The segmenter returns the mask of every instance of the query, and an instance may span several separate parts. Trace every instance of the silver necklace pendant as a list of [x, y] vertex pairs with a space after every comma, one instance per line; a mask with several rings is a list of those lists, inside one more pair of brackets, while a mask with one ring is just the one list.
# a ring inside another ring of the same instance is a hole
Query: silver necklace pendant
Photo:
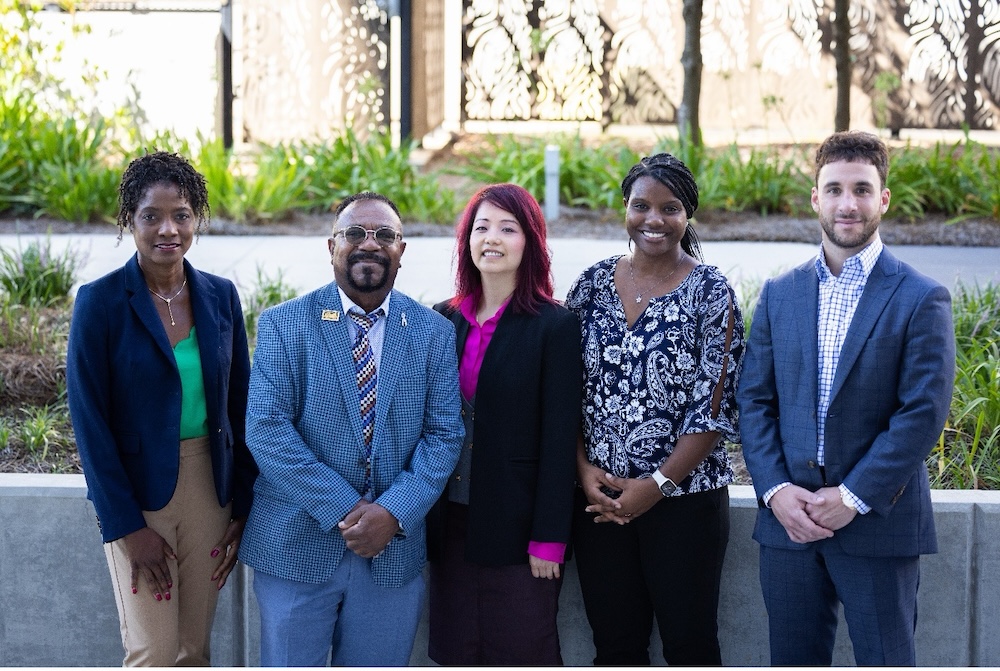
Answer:
[[171, 302], [178, 297], [185, 287], [187, 282], [186, 276], [181, 287], [171, 298], [167, 298], [159, 294], [149, 287], [147, 287], [153, 295], [166, 303], [171, 326], [176, 326], [176, 323], [172, 314]]

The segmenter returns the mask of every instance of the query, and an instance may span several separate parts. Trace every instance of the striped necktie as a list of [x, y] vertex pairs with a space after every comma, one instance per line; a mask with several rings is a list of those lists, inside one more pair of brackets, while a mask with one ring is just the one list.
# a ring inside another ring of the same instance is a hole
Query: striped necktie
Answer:
[[377, 382], [377, 375], [374, 356], [368, 337], [368, 333], [375, 323], [382, 315], [382, 309], [380, 308], [366, 315], [352, 310], [348, 314], [358, 327], [357, 334], [352, 350], [352, 356], [355, 361], [366, 463], [364, 495], [370, 490], [370, 468], [372, 441], [374, 429]]

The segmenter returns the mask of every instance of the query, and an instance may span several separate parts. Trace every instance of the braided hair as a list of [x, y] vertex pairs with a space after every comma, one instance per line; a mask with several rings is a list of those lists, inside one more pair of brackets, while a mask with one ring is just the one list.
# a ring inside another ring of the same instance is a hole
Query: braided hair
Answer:
[[166, 183], [175, 185], [178, 189], [180, 197], [187, 201], [198, 221], [195, 233], [200, 234], [208, 225], [210, 214], [209, 200], [205, 178], [195, 169], [185, 157], [175, 153], [159, 151], [146, 154], [131, 161], [123, 174], [119, 188], [119, 211], [117, 217], [119, 232], [118, 240], [121, 241], [124, 231], [131, 228], [133, 224], [133, 216], [149, 188], [157, 184]]
[[[688, 219], [692, 217], [698, 206], [698, 188], [693, 175], [688, 167], [679, 159], [668, 153], [660, 153], [643, 158], [629, 170], [621, 185], [623, 200], [627, 205], [634, 183], [641, 177], [651, 177], [665, 186], [681, 201]], [[704, 261], [699, 241], [693, 227], [689, 221], [681, 241], [682, 248], [686, 253], [700, 261]]]

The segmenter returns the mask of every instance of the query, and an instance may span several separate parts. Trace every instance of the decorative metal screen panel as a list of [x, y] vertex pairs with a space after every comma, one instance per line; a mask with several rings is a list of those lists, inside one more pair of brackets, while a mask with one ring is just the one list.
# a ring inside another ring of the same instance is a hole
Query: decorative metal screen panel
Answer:
[[[676, 112], [665, 90], [673, 90], [671, 35], [653, 32], [650, 26], [666, 26], [667, 3], [621, 2], [621, 11], [602, 11], [602, 7], [613, 3], [590, 0], [472, 0], [466, 3], [464, 27], [465, 116], [469, 119], [502, 120], [535, 120], [671, 122]], [[612, 31], [608, 19], [620, 21], [620, 30]]]
[[[633, 124], [674, 122], [682, 84], [683, 21], [680, 0], [463, 0], [464, 120], [551, 120]], [[853, 118], [883, 126], [996, 129], [1000, 99], [1000, 0], [853, 0], [851, 4], [851, 49], [855, 59]], [[702, 31], [703, 80], [702, 125], [753, 127], [779, 122], [787, 126], [830, 126], [835, 96], [832, 24], [833, 0], [704, 0]]]
[[347, 126], [362, 134], [373, 128], [384, 130], [388, 119], [387, 97], [388, 67], [388, 18], [384, 1], [368, 0], [245, 0], [241, 3], [243, 37], [242, 90], [238, 91], [243, 105], [243, 140], [275, 142], [291, 138], [325, 137]]

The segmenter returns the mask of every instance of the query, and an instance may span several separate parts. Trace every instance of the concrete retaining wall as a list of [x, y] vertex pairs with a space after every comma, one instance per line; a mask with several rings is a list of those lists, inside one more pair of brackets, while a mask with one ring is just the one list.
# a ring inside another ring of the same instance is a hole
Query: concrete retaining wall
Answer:
[[[0, 666], [119, 666], [122, 658], [115, 607], [92, 506], [86, 499], [83, 476], [0, 474]], [[920, 665], [965, 666], [1000, 666], [1000, 638], [993, 633], [1000, 616], [1000, 492], [934, 491], [933, 496], [941, 553], [923, 558], [919, 608], [917, 661]], [[768, 659], [766, 616], [758, 583], [758, 548], [751, 538], [756, 504], [750, 487], [732, 487], [732, 530], [723, 579], [719, 631], [726, 665], [767, 665]], [[252, 574], [240, 565], [222, 594], [213, 635], [213, 663], [224, 666], [258, 665], [259, 623], [251, 588]], [[569, 665], [590, 665], [594, 652], [572, 561], [568, 566], [561, 600], [560, 629], [564, 661]], [[839, 631], [835, 665], [854, 663], [843, 620]], [[426, 617], [420, 629], [411, 664], [426, 665]], [[651, 651], [654, 663], [663, 663], [655, 636]]]

